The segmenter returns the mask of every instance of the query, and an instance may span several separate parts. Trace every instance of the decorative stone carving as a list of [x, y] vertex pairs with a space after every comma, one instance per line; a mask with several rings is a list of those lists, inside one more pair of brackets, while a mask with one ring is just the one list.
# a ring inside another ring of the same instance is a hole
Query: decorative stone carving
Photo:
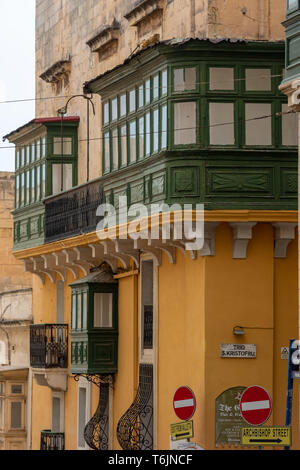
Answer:
[[272, 224], [275, 229], [275, 233], [274, 256], [276, 258], [286, 258], [288, 245], [295, 239], [295, 229], [298, 223], [284, 223], [274, 223]]
[[161, 26], [163, 14], [164, 0], [139, 0], [131, 10], [126, 14], [124, 16], [132, 27], [138, 27], [138, 36], [142, 36], [157, 28]]
[[56, 83], [63, 80], [67, 79], [71, 69], [71, 62], [70, 58], [65, 60], [61, 60], [55, 63], [40, 75], [40, 78], [48, 83]]
[[88, 40], [86, 44], [90, 47], [92, 53], [98, 53], [100, 58], [105, 58], [113, 54], [117, 50], [120, 32], [120, 25], [114, 17], [114, 22], [110, 25], [104, 25], [93, 37]]
[[233, 223], [228, 224], [233, 228], [233, 259], [247, 259], [247, 249], [249, 241], [252, 239], [252, 229], [256, 224], [256, 222], [245, 222], [241, 223], [237, 222]]

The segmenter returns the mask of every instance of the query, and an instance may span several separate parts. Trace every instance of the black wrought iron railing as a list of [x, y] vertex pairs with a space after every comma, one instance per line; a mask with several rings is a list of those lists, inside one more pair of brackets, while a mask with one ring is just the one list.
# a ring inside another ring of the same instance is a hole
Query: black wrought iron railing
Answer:
[[41, 430], [41, 435], [40, 450], [64, 450], [64, 433], [58, 432], [53, 432], [49, 430], [43, 430], [42, 432]]
[[136, 397], [129, 408], [120, 419], [117, 426], [117, 438], [120, 445], [123, 450], [153, 450], [153, 366], [149, 364], [140, 364], [139, 377], [139, 385]]
[[52, 197], [45, 199], [45, 243], [64, 238], [94, 231], [101, 218], [96, 216], [96, 212], [99, 205], [103, 204], [103, 188], [101, 183], [97, 180], [77, 187]]
[[68, 325], [64, 324], [37, 324], [35, 325], [30, 325], [30, 359], [31, 367], [42, 368], [68, 368]]

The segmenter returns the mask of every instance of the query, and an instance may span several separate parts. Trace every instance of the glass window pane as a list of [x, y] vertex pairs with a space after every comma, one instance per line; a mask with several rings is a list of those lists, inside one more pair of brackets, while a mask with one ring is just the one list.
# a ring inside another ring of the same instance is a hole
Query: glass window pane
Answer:
[[72, 297], [72, 309], [71, 316], [72, 314], [71, 323], [71, 328], [74, 329], [76, 328], [76, 318], [77, 308], [76, 301], [77, 297], [76, 294], [73, 294]]
[[22, 403], [20, 402], [11, 402], [11, 428], [14, 429], [18, 429], [22, 427]]
[[112, 328], [112, 293], [94, 293], [94, 328], [101, 327], [105, 327]]
[[163, 105], [161, 109], [162, 116], [161, 117], [162, 124], [161, 135], [161, 148], [166, 148], [167, 146], [167, 105]]
[[294, 10], [298, 8], [298, 0], [288, 0], [288, 10]]
[[210, 90], [234, 90], [234, 70], [233, 68], [211, 67], [210, 70]]
[[125, 125], [121, 127], [121, 165], [123, 166], [127, 165], [127, 130], [126, 125]]
[[159, 147], [159, 112], [158, 108], [153, 111], [153, 152], [157, 152]]
[[82, 327], [82, 295], [83, 294], [79, 293], [77, 295], [77, 322], [76, 327], [77, 329], [81, 329]]
[[25, 196], [24, 192], [25, 188], [24, 190], [25, 178], [24, 173], [22, 173], [21, 176], [21, 205], [24, 205], [24, 194]]
[[83, 329], [87, 329], [87, 301], [88, 303], [87, 296], [87, 292], [83, 292], [82, 297], [82, 303], [83, 301], [82, 308], [82, 327]]
[[126, 99], [126, 93], [125, 93], [120, 96], [120, 117], [121, 117], [125, 116], [127, 112]]
[[153, 349], [153, 260], [142, 261], [141, 285], [142, 293], [142, 323], [143, 349]]
[[36, 146], [34, 141], [31, 145], [31, 161], [34, 161], [35, 160]]
[[41, 142], [42, 141], [38, 140], [36, 142], [36, 148], [35, 159], [38, 159], [36, 160], [40, 159], [41, 151]]
[[[291, 146], [298, 146], [298, 113], [291, 113], [289, 114], [282, 114], [282, 145]], [[282, 104], [282, 112], [288, 112], [290, 109], [288, 104]]]
[[112, 121], [116, 120], [118, 117], [118, 107], [117, 98], [113, 98], [115, 99], [112, 99], [111, 104], [112, 110], [111, 108], [112, 116]]
[[47, 147], [46, 136], [44, 136], [41, 141], [41, 156], [42, 158], [46, 156], [47, 151]]
[[271, 117], [267, 118], [261, 118], [271, 114], [271, 104], [265, 103], [246, 103], [246, 110], [245, 114], [246, 124], [246, 145], [272, 145], [271, 124]]
[[130, 162], [132, 162], [136, 161], [136, 121], [131, 121], [129, 125], [129, 130], [130, 136], [129, 140], [130, 144]]
[[182, 68], [174, 69], [174, 91], [179, 91], [194, 90], [196, 87], [196, 70], [193, 66], [193, 68]]
[[[210, 126], [210, 143], [216, 145], [232, 145], [235, 143], [234, 134], [234, 103], [210, 103], [209, 107], [210, 109], [210, 118], [209, 122]], [[222, 123], [229, 123], [225, 125]]]
[[32, 168], [31, 171], [31, 200], [32, 202], [35, 201], [35, 176], [36, 168]]
[[38, 201], [40, 198], [40, 184], [41, 180], [40, 176], [40, 172], [41, 170], [39, 165], [37, 168], [36, 166], [36, 200]]
[[144, 105], [144, 85], [142, 85], [144, 84], [140, 85], [138, 90], [139, 96], [139, 108], [143, 107]]
[[168, 88], [168, 83], [167, 79], [168, 75], [167, 74], [167, 70], [163, 70], [161, 75], [162, 81], [162, 88], [161, 92], [162, 96], [167, 94]]
[[196, 143], [196, 102], [181, 102], [174, 104], [174, 145]]
[[[19, 207], [19, 197], [20, 193], [19, 195], [20, 185], [20, 175], [17, 175], [16, 178], [16, 183], [15, 200], [15, 206], [16, 208]], [[1, 393], [1, 382], [0, 384], [0, 395]]]
[[60, 398], [56, 397], [52, 397], [52, 426], [51, 431], [54, 432], [60, 432]]
[[246, 69], [246, 90], [249, 91], [271, 91], [271, 70], [269, 69]]
[[30, 146], [28, 146], [30, 145], [26, 146], [26, 164], [29, 164], [30, 162]]
[[71, 155], [72, 153], [72, 138], [70, 137], [63, 137], [63, 148], [62, 145], [62, 141], [61, 137], [54, 137], [53, 140], [53, 151], [54, 155]]
[[23, 390], [22, 384], [12, 384], [11, 387], [11, 393], [14, 394], [22, 394]]
[[42, 166], [42, 197], [44, 197], [46, 193], [46, 167], [44, 163]]
[[145, 151], [146, 155], [149, 155], [151, 150], [150, 144], [151, 140], [151, 136], [150, 131], [151, 133], [151, 129], [150, 122], [151, 124], [150, 117], [150, 112], [147, 112], [145, 116], [145, 139], [146, 147]]
[[104, 172], [110, 171], [110, 139], [109, 132], [108, 132], [104, 134]]
[[24, 146], [21, 150], [21, 166], [24, 166], [25, 160], [25, 150]]
[[18, 169], [20, 165], [20, 151], [16, 151], [16, 169]]
[[136, 98], [135, 89], [134, 89], [129, 92], [129, 112], [134, 112], [136, 109]]
[[144, 157], [144, 117], [140, 117], [142, 118], [139, 118], [139, 157], [142, 158]]
[[78, 447], [85, 448], [86, 443], [85, 442], [84, 435], [84, 431], [86, 423], [86, 388], [80, 387], [79, 386], [78, 393]]
[[[72, 164], [53, 164], [52, 167], [52, 188], [53, 194], [59, 193], [59, 192], [70, 189], [73, 186], [72, 181]], [[38, 188], [39, 187], [39, 183], [37, 183]], [[40, 173], [39, 171], [38, 174]]]
[[159, 76], [158, 74], [153, 77], [153, 100], [154, 100], [158, 99], [159, 95]]
[[26, 173], [26, 204], [29, 204], [30, 200], [30, 173], [29, 169]]
[[150, 103], [151, 91], [151, 87], [150, 78], [145, 81], [145, 104], [146, 104]]
[[118, 132], [117, 128], [112, 131], [112, 143], [113, 155], [113, 159], [112, 163], [113, 165], [113, 169], [118, 169], [119, 164], [118, 163], [119, 156], [118, 153]]
[[103, 109], [103, 123], [104, 125], [108, 123], [109, 121], [109, 104], [107, 101], [105, 104], [104, 102]]

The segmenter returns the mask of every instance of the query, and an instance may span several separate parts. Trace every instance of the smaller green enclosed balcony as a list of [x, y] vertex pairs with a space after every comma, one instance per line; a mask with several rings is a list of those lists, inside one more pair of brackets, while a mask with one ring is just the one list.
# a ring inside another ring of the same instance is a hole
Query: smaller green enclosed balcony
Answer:
[[77, 185], [78, 144], [77, 133], [79, 122], [79, 116], [69, 116], [62, 119], [57, 117], [36, 118], [2, 138], [15, 145], [15, 208], [13, 212], [14, 220], [14, 250], [20, 250], [43, 244], [45, 240], [44, 229], [45, 207], [43, 202], [46, 197], [66, 191]]
[[72, 292], [71, 346], [71, 372], [75, 374], [113, 374], [117, 372], [118, 362], [118, 281], [114, 279], [112, 273], [105, 263], [101, 268], [94, 271], [85, 277], [71, 284]]

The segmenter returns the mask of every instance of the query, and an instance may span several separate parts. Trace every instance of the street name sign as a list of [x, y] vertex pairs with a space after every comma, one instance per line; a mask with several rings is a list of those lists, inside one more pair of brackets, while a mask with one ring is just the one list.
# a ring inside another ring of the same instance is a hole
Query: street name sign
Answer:
[[267, 391], [263, 387], [257, 386], [251, 386], [246, 389], [243, 393], [240, 400], [240, 408], [243, 419], [249, 424], [253, 426], [257, 426], [262, 424], [266, 422], [270, 415], [272, 410], [271, 398]]
[[186, 386], [181, 386], [183, 387], [178, 388], [174, 395], [173, 401], [173, 405], [174, 411], [177, 417], [183, 421], [187, 421], [192, 418], [196, 408], [196, 400], [193, 392], [190, 388]]
[[173, 441], [176, 440], [189, 439], [194, 437], [193, 421], [187, 421], [179, 423], [171, 424], [171, 438]]
[[220, 347], [220, 357], [223, 358], [240, 358], [249, 359], [256, 358], [256, 345], [254, 344], [221, 344]]
[[241, 429], [241, 445], [248, 446], [291, 446], [292, 442], [292, 432], [290, 426], [267, 426], [265, 427], [246, 427]]

